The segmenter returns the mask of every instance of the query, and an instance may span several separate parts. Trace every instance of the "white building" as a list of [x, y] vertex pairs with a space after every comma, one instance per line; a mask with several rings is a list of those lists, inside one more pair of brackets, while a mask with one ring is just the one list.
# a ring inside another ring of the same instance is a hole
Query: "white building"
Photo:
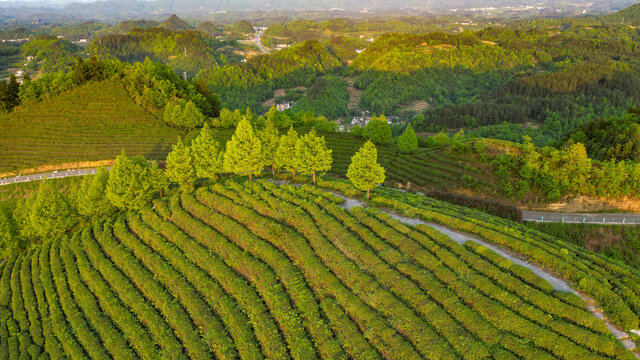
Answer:
[[290, 109], [295, 103], [293, 102], [287, 102], [283, 103], [280, 103], [276, 104], [276, 109], [281, 112]]

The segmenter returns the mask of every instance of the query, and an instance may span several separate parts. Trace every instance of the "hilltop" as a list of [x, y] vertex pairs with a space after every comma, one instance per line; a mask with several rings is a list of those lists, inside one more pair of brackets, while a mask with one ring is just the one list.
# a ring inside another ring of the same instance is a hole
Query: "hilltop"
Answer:
[[189, 24], [177, 16], [178, 15], [172, 14], [168, 19], [163, 22], [159, 24], [159, 26], [167, 29], [173, 31], [180, 31], [190, 29], [191, 27]]
[[73, 163], [112, 159], [123, 150], [131, 154], [141, 154], [153, 159], [164, 159], [171, 145], [182, 132], [168, 126], [148, 111], [134, 102], [125, 89], [123, 85], [112, 81], [103, 81], [85, 85], [62, 94], [25, 107], [0, 117], [0, 173], [16, 173], [23, 169], [66, 163], [73, 168]]

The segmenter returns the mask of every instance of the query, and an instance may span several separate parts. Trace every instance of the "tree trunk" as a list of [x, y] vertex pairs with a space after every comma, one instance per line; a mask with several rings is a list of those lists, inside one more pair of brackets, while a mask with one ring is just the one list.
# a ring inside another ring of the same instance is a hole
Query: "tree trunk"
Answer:
[[272, 166], [272, 172], [274, 178], [275, 176], [275, 166]]
[[250, 171], [249, 175], [250, 177], [250, 181], [252, 181], [252, 174]]
[[313, 182], [315, 187], [317, 188], [316, 178], [316, 174], [314, 170], [313, 175]]
[[370, 190], [371, 189], [367, 188], [367, 198], [369, 201], [370, 197]]

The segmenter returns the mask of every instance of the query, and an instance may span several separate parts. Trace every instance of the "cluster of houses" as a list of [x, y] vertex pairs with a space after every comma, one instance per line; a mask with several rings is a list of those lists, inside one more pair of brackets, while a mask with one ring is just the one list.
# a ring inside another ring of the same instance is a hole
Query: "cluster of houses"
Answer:
[[281, 112], [292, 108], [295, 103], [296, 102], [290, 101], [286, 101], [288, 102], [278, 103], [276, 105], [276, 109]]
[[[368, 110], [360, 112], [362, 113], [359, 114], [361, 115], [353, 116], [350, 124], [352, 126], [358, 125], [362, 127], [366, 126], [368, 124], [372, 117], [369, 111]], [[398, 119], [398, 116], [388, 116], [386, 117], [388, 124], [392, 124], [394, 121]]]
[[[362, 111], [360, 115], [352, 117], [351, 124], [350, 122], [351, 127], [358, 125], [359, 126], [364, 127], [368, 124], [372, 117], [369, 112], [370, 111]], [[398, 120], [400, 118], [397, 116], [386, 116], [387, 123], [390, 125]]]
[[358, 116], [354, 116], [351, 121], [350, 125], [353, 126], [359, 125], [359, 126], [363, 127], [367, 125], [371, 118], [372, 117], [368, 116], [368, 112], [363, 112], [362, 114]]

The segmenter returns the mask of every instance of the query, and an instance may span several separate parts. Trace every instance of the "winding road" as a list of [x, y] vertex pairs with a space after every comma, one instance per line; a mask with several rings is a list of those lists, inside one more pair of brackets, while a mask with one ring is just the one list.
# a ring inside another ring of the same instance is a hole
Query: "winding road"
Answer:
[[255, 42], [258, 47], [261, 51], [262, 53], [267, 54], [269, 53], [263, 46], [261, 42], [261, 36], [263, 32], [262, 30], [258, 30], [256, 33]]

